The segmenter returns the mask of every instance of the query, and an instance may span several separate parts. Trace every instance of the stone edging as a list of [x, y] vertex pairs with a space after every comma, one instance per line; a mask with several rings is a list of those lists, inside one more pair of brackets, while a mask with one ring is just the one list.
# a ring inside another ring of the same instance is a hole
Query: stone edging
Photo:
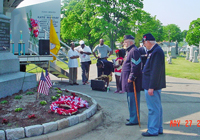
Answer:
[[[0, 140], [4, 140], [9, 139], [9, 140], [18, 139], [22, 139], [28, 137], [32, 137], [50, 133], [75, 125], [82, 122], [86, 120], [95, 114], [97, 110], [97, 103], [92, 97], [88, 95], [83, 93], [70, 90], [68, 91], [73, 92], [80, 94], [81, 94], [91, 99], [93, 104], [87, 109], [83, 112], [81, 114], [73, 115], [65, 119], [58, 120], [54, 122], [45, 123], [40, 125], [34, 125], [25, 127], [13, 128], [15, 129], [0, 130]], [[60, 89], [63, 90], [65, 89]]]

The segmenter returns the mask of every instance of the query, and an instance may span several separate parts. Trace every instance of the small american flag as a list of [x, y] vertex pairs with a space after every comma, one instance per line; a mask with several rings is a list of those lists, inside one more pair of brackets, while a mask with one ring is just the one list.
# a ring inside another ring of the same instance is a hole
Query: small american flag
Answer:
[[49, 87], [48, 86], [45, 78], [43, 73], [42, 71], [41, 76], [38, 87], [37, 91], [38, 93], [42, 93], [46, 95], [48, 95], [49, 91]]
[[46, 77], [45, 77], [47, 85], [48, 85], [48, 88], [52, 87], [52, 83], [47, 69], [46, 70]]

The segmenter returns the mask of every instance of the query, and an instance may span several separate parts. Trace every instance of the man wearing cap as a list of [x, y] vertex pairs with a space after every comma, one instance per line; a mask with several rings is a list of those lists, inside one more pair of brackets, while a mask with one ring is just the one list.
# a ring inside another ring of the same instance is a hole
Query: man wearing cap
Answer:
[[147, 50], [145, 46], [144, 45], [144, 41], [142, 38], [142, 42], [141, 45], [138, 49], [141, 55], [141, 69], [143, 69], [147, 59]]
[[81, 64], [82, 72], [82, 81], [83, 85], [88, 84], [89, 84], [88, 79], [89, 81], [89, 70], [91, 62], [90, 57], [91, 51], [90, 47], [86, 46], [83, 40], [82, 40], [78, 43], [81, 45], [75, 48], [75, 49], [79, 54]]
[[141, 56], [139, 51], [135, 45], [134, 46], [135, 40], [134, 42], [134, 37], [130, 35], [125, 35], [124, 38], [124, 47], [126, 50], [126, 54], [122, 67], [121, 77], [122, 91], [128, 92], [127, 93], [127, 98], [129, 113], [129, 119], [127, 119], [128, 123], [126, 123], [127, 126], [136, 125], [138, 125], [139, 122], [138, 122], [136, 106], [134, 92], [133, 81], [135, 81], [137, 95], [138, 111], [140, 107], [140, 94], [142, 81], [141, 62]]
[[[110, 49], [106, 44], [105, 46], [104, 41], [105, 40], [101, 39], [99, 40], [100, 44], [99, 44], [93, 49], [93, 53], [94, 57], [98, 59], [97, 61], [104, 59], [107, 59], [112, 53], [111, 47]], [[98, 77], [102, 75], [102, 69], [97, 67]], [[96, 53], [95, 52], [97, 52], [97, 56]]]
[[162, 125], [163, 119], [162, 113], [161, 96], [161, 90], [162, 88], [166, 88], [165, 73], [165, 58], [164, 53], [160, 46], [156, 43], [154, 36], [150, 33], [143, 35], [144, 43], [144, 44], [148, 51], [147, 52], [147, 60], [145, 64], [144, 68], [142, 72], [142, 86], [145, 92], [145, 96], [148, 109], [148, 129], [147, 131], [142, 133], [143, 136], [158, 136], [158, 134], [163, 134], [163, 129]]

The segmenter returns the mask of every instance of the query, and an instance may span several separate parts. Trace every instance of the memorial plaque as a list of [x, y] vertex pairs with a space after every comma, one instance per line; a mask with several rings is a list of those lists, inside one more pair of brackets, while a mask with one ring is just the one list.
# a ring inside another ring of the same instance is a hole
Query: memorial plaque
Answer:
[[0, 51], [9, 51], [10, 49], [10, 22], [6, 20], [4, 20], [0, 18]]

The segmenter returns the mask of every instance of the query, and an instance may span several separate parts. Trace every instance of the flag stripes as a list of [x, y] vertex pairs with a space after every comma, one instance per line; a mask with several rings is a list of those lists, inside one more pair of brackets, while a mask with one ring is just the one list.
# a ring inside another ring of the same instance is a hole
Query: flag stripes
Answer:
[[49, 91], [49, 87], [48, 86], [45, 78], [43, 72], [41, 72], [41, 76], [38, 87], [37, 91], [38, 93], [42, 93], [46, 95], [48, 95]]
[[46, 77], [45, 77], [47, 85], [48, 85], [48, 88], [52, 87], [52, 83], [47, 69], [46, 70]]

